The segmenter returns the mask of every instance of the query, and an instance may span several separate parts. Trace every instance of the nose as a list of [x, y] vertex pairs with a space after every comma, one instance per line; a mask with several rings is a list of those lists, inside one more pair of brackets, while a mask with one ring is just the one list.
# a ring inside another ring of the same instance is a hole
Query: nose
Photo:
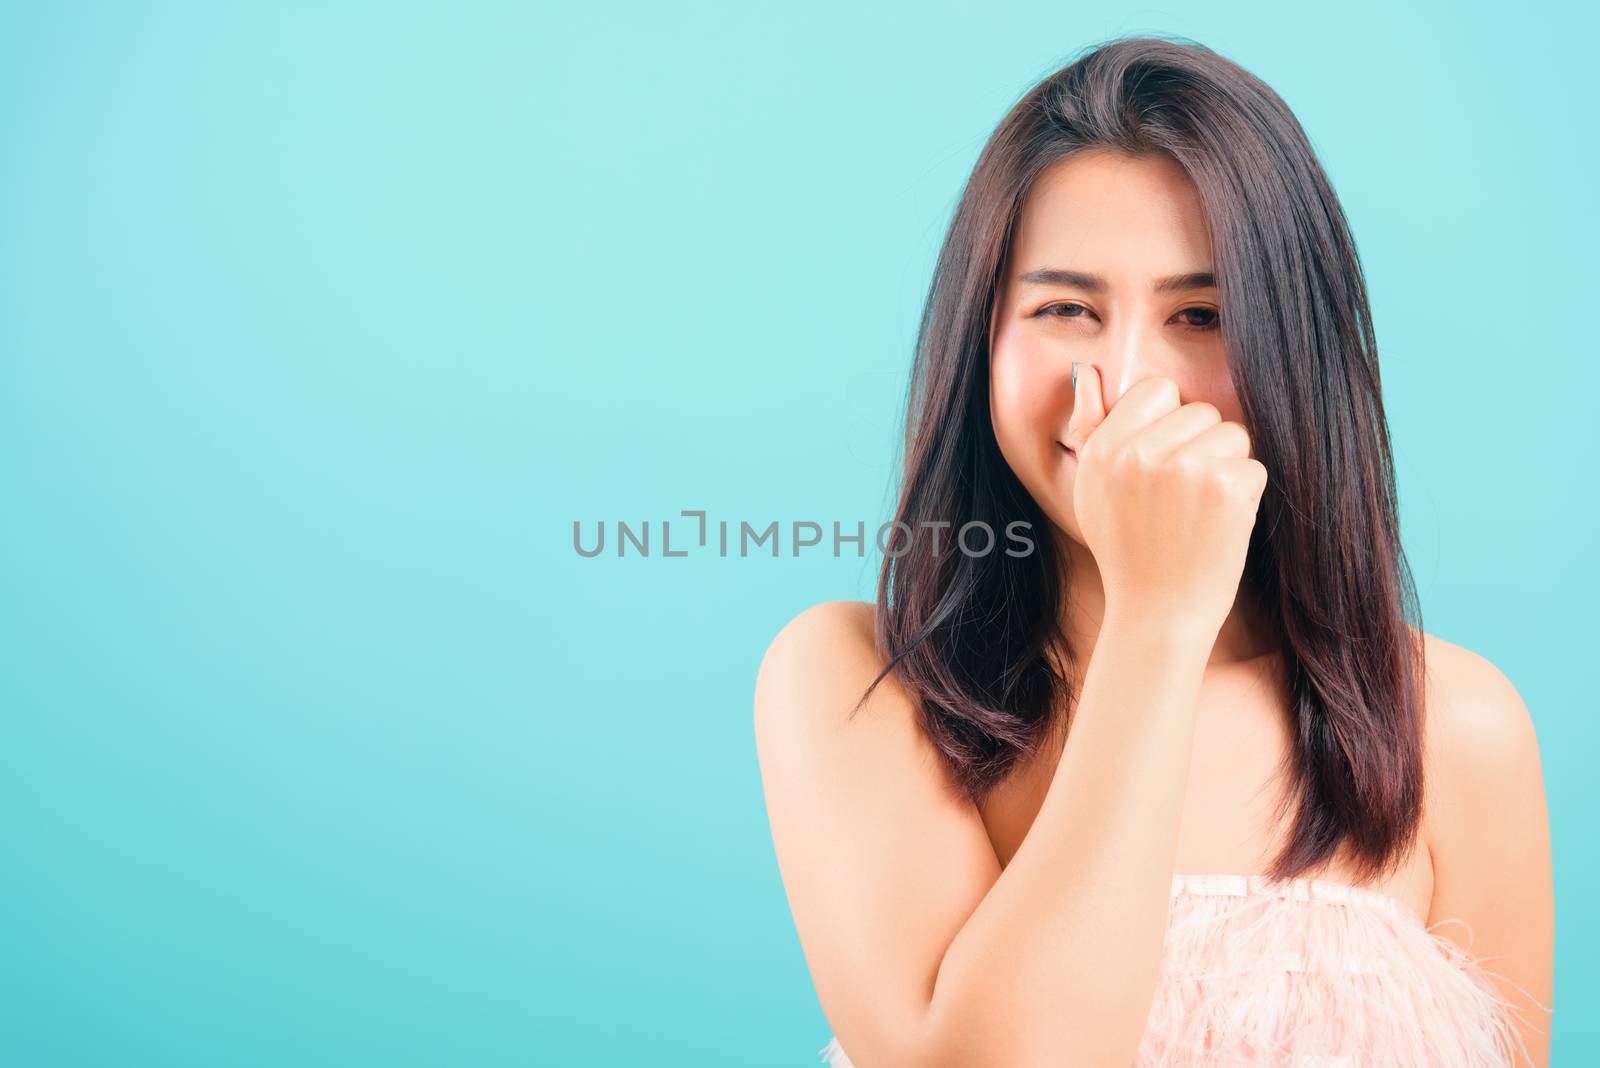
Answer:
[[1167, 373], [1160, 348], [1160, 340], [1141, 317], [1122, 317], [1119, 321], [1113, 322], [1102, 336], [1103, 343], [1093, 358], [1101, 375], [1105, 403], [1108, 409], [1116, 403], [1127, 389], [1144, 378]]

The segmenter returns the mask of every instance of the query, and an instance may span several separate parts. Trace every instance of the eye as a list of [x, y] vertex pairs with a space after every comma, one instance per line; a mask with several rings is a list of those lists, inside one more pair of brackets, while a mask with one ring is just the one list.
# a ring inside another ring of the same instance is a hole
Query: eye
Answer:
[[1178, 316], [1188, 316], [1195, 312], [1201, 315], [1200, 321], [1190, 319], [1184, 324], [1198, 330], [1209, 331], [1218, 329], [1220, 316], [1217, 310], [1212, 308], [1198, 306], [1184, 309], [1180, 312]]
[[[1075, 302], [1060, 302], [1046, 306], [1034, 314], [1033, 318], [1044, 317], [1051, 317], [1067, 319], [1083, 318], [1083, 314], [1075, 314], [1088, 312], [1087, 308]], [[1063, 310], [1062, 314], [1057, 314], [1058, 310]]]
[[[1181, 310], [1176, 317], [1183, 319], [1182, 325], [1198, 331], [1208, 332], [1219, 329], [1220, 315], [1217, 309], [1203, 306], [1195, 306]], [[1084, 306], [1076, 302], [1058, 302], [1046, 306], [1033, 314], [1032, 318], [1054, 318], [1068, 320], [1076, 320], [1094, 316], [1092, 312]]]

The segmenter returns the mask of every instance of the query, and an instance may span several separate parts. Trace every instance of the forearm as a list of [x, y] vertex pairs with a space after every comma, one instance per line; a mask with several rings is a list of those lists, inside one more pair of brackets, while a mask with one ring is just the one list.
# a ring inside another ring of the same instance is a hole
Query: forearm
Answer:
[[1089, 664], [1068, 741], [1038, 815], [1014, 858], [950, 945], [940, 966], [930, 1007], [929, 1026], [939, 1063], [955, 1066], [1129, 1064], [1145, 1023], [1160, 963], [1179, 825], [1191, 758], [1196, 702], [1211, 643], [1185, 631], [1110, 618], [1103, 626]]

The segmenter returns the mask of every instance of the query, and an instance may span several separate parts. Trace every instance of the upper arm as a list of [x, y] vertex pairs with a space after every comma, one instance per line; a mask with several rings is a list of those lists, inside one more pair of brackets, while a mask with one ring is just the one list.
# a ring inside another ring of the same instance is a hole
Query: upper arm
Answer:
[[1437, 932], [1456, 941], [1475, 958], [1484, 958], [1483, 967], [1520, 1014], [1522, 1039], [1538, 1067], [1548, 1063], [1550, 1015], [1540, 1006], [1552, 1005], [1554, 908], [1549, 827], [1538, 742], [1529, 711], [1511, 682], [1488, 659], [1432, 637], [1428, 638], [1430, 787], [1428, 843], [1434, 866], [1434, 893], [1427, 922], [1442, 923]]
[[768, 813], [780, 873], [817, 995], [834, 1032], [858, 1068], [923, 1062], [929, 1005], [944, 952], [1001, 872], [977, 807], [952, 787], [935, 750], [917, 726], [912, 700], [891, 674], [852, 718], [849, 714], [882, 665], [873, 648], [872, 607], [858, 602], [829, 602], [802, 612], [775, 637], [762, 662], [755, 693], [755, 736]]

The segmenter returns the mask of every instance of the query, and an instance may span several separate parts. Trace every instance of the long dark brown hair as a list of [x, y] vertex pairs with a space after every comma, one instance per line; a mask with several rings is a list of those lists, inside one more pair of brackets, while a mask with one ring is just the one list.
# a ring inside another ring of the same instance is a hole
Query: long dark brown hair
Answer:
[[1324, 864], [1347, 842], [1360, 879], [1381, 875], [1405, 860], [1421, 819], [1423, 767], [1423, 654], [1418, 600], [1400, 542], [1391, 449], [1382, 405], [1376, 346], [1361, 264], [1343, 211], [1298, 121], [1268, 85], [1224, 57], [1188, 39], [1147, 36], [1106, 41], [1037, 84], [1009, 111], [984, 148], [955, 211], [923, 309], [908, 397], [903, 477], [895, 520], [913, 531], [983, 520], [994, 532], [1022, 520], [1036, 533], [1034, 552], [968, 554], [937, 538], [915, 537], [885, 557], [878, 583], [877, 635], [884, 666], [873, 687], [892, 671], [918, 701], [921, 725], [968, 796], [978, 801], [1064, 717], [1077, 696], [1069, 667], [1078, 662], [1059, 625], [1066, 566], [1044, 514], [1008, 466], [995, 439], [989, 404], [988, 337], [1001, 272], [1024, 198], [1041, 171], [1080, 149], [1112, 148], [1134, 155], [1166, 154], [1183, 167], [1200, 192], [1210, 226], [1226, 350], [1255, 455], [1270, 472], [1243, 573], [1280, 641], [1294, 731], [1279, 819], [1293, 806], [1296, 822], [1268, 873], [1286, 878]]

